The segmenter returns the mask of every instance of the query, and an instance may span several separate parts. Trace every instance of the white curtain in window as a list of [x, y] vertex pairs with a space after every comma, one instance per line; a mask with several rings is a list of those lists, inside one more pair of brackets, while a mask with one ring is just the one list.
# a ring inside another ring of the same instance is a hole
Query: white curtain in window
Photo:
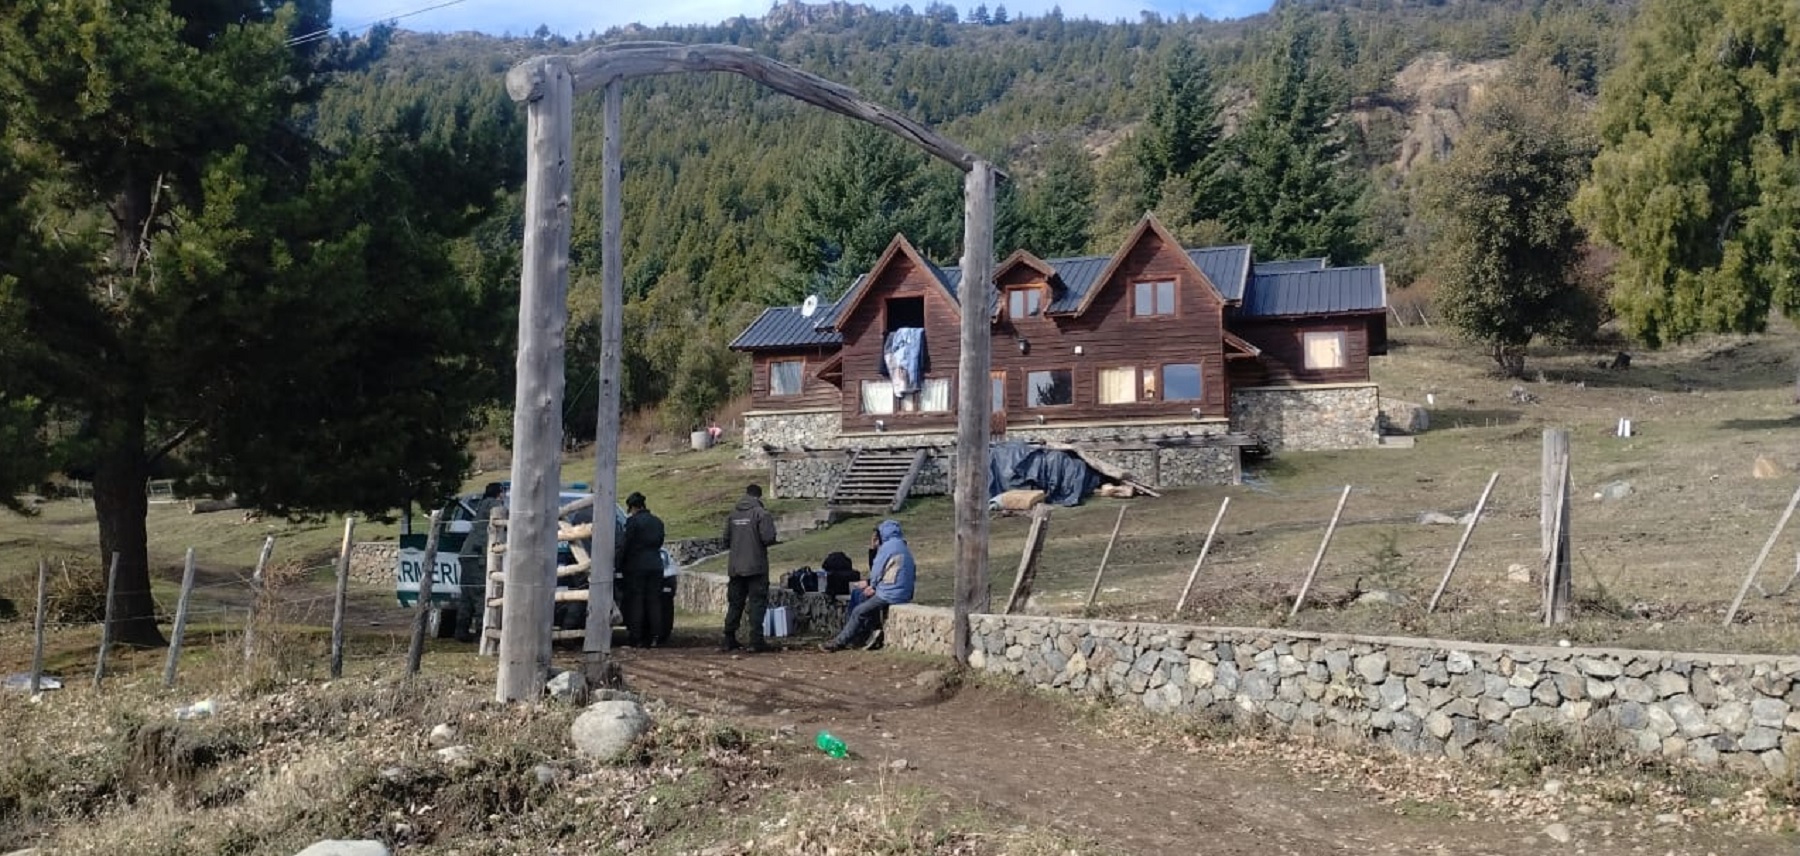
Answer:
[[887, 381], [863, 381], [861, 388], [861, 409], [864, 414], [891, 414], [895, 412], [895, 401], [892, 384]]
[[804, 362], [798, 360], [784, 361], [770, 363], [770, 394], [777, 396], [798, 395], [802, 390], [803, 372]]
[[950, 410], [950, 382], [948, 378], [928, 378], [923, 381], [919, 395], [919, 410], [926, 412], [945, 412]]
[[1106, 404], [1130, 403], [1136, 401], [1136, 385], [1137, 369], [1133, 367], [1099, 369], [1098, 373], [1099, 403]]
[[1308, 332], [1304, 336], [1305, 358], [1305, 367], [1311, 369], [1326, 369], [1341, 368], [1345, 365], [1344, 350], [1344, 334], [1340, 332]]

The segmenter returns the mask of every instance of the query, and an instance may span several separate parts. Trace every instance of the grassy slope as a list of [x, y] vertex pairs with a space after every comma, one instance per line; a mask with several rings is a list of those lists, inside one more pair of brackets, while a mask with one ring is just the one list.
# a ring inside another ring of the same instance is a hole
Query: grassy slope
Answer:
[[[1221, 497], [1233, 503], [1184, 619], [1213, 623], [1286, 625], [1286, 602], [1313, 555], [1341, 485], [1355, 486], [1317, 587], [1327, 597], [1354, 586], [1394, 589], [1414, 598], [1412, 607], [1304, 610], [1294, 626], [1519, 641], [1574, 640], [1672, 648], [1792, 650], [1800, 643], [1800, 597], [1749, 600], [1750, 623], [1728, 631], [1715, 627], [1793, 487], [1800, 437], [1791, 394], [1795, 345], [1791, 328], [1769, 336], [1720, 338], [1639, 356], [1628, 373], [1596, 369], [1597, 353], [1539, 352], [1530, 369], [1544, 378], [1520, 384], [1534, 401], [1512, 401], [1513, 382], [1494, 377], [1480, 354], [1432, 330], [1397, 327], [1392, 355], [1374, 361], [1384, 396], [1418, 403], [1433, 395], [1433, 427], [1412, 449], [1285, 454], [1257, 469], [1246, 486], [1168, 491], [1162, 499], [1134, 499], [1110, 563], [1100, 605], [1102, 614], [1168, 618]], [[1535, 585], [1507, 580], [1509, 565], [1536, 565], [1539, 449], [1543, 426], [1565, 426], [1572, 432], [1577, 592], [1584, 618], [1557, 634], [1535, 625]], [[700, 452], [678, 449], [626, 456], [620, 463], [619, 492], [643, 491], [675, 537], [711, 536], [747, 481], [767, 482], [767, 471], [741, 469], [731, 447]], [[211, 566], [246, 568], [266, 532], [278, 535], [278, 554], [319, 564], [335, 551], [340, 521], [242, 523], [237, 514], [189, 515], [183, 506], [157, 506], [151, 511], [152, 554], [169, 575], [190, 543]], [[1056, 513], [1038, 576], [1038, 609], [1055, 612], [1079, 611], [1121, 501], [1097, 499]], [[26, 571], [41, 552], [91, 552], [96, 539], [88, 508], [61, 502], [30, 522], [0, 515], [0, 579]], [[920, 600], [947, 604], [953, 571], [952, 508], [946, 497], [917, 499], [898, 515], [920, 560]], [[1415, 602], [1430, 593], [1460, 533], [1460, 527], [1417, 525], [1423, 511], [1465, 512], [1491, 471], [1502, 477], [1439, 614], [1427, 617]], [[857, 519], [799, 537], [772, 550], [776, 568], [812, 564], [838, 548], [861, 560], [872, 519]], [[1008, 516], [992, 521], [992, 586], [1000, 595], [1010, 586], [1028, 519]], [[1796, 541], [1790, 532], [1763, 577], [1770, 590], [1785, 580]], [[1749, 471], [1759, 454], [1787, 467], [1780, 479], [1754, 480]], [[1614, 503], [1592, 499], [1599, 487], [1618, 480], [1631, 482], [1632, 495]], [[575, 459], [564, 466], [564, 481], [592, 481], [592, 459]], [[1619, 416], [1635, 419], [1639, 436], [1622, 440], [1611, 435]], [[392, 538], [395, 527], [363, 525], [358, 539]], [[812, 506], [807, 500], [773, 502], [777, 512]], [[494, 476], [473, 476], [471, 489]]]

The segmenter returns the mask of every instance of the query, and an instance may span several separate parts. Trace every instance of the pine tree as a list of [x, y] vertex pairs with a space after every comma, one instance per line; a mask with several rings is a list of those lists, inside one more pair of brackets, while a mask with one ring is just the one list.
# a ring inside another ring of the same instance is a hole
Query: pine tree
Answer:
[[[376, 129], [334, 153], [322, 150], [294, 130], [333, 72], [357, 63], [385, 43], [384, 29], [368, 40], [289, 40], [325, 28], [330, 4], [316, 0], [275, 8], [256, 0], [171, 5], [164, 0], [22, 0], [0, 22], [0, 94], [13, 110], [15, 144], [43, 154], [53, 171], [55, 238], [41, 230], [4, 251], [13, 274], [0, 307], [0, 325], [32, 330], [36, 345], [0, 379], [4, 400], [49, 402], [35, 415], [75, 429], [55, 452], [67, 471], [92, 477], [102, 553], [119, 555], [116, 640], [134, 644], [160, 644], [149, 583], [145, 482], [174, 453], [248, 505], [284, 514], [347, 510], [384, 515], [401, 502], [434, 500], [458, 486], [467, 461], [463, 442], [477, 411], [481, 357], [462, 327], [464, 297], [445, 236], [466, 232], [492, 203], [500, 171], [473, 149], [453, 154], [416, 142], [419, 129]], [[57, 240], [73, 242], [97, 264], [80, 281], [21, 266], [21, 259]]]
[[1254, 107], [1240, 132], [1229, 140], [1230, 154], [1218, 177], [1222, 220], [1235, 232], [1251, 242], [1259, 258], [1327, 256], [1337, 264], [1358, 262], [1367, 253], [1360, 227], [1360, 209], [1366, 181], [1350, 161], [1342, 115], [1349, 107], [1342, 86], [1327, 63], [1321, 61], [1317, 24], [1288, 11], [1262, 69]]
[[1076, 255], [1086, 251], [1092, 237], [1095, 185], [1095, 173], [1086, 151], [1074, 140], [1060, 139], [1046, 148], [1042, 171], [1023, 192], [1020, 215], [1022, 222], [1018, 244], [1041, 257]]
[[1778, 0], [1727, 0], [1711, 3], [1652, 0], [1641, 7], [1621, 66], [1602, 83], [1599, 130], [1602, 146], [1589, 181], [1577, 199], [1577, 214], [1598, 237], [1622, 251], [1614, 277], [1613, 302], [1627, 328], [1651, 344], [1681, 340], [1701, 332], [1749, 332], [1762, 330], [1772, 309], [1793, 316], [1800, 311], [1800, 122], [1796, 119], [1800, 88], [1800, 6]]
[[1565, 78], [1556, 70], [1542, 66], [1513, 70], [1470, 115], [1468, 128], [1447, 160], [1427, 173], [1425, 200], [1438, 225], [1432, 248], [1440, 280], [1435, 305], [1464, 336], [1487, 347], [1501, 370], [1511, 377], [1523, 376], [1527, 346], [1537, 337], [1567, 340], [1592, 331], [1598, 318], [1588, 294], [1575, 283], [1574, 272], [1581, 258], [1583, 237], [1568, 208], [1593, 153]]

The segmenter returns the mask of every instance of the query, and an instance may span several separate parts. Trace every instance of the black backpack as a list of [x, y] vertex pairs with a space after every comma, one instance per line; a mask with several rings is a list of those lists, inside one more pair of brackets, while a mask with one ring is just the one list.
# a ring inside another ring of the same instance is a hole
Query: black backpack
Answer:
[[818, 573], [810, 567], [801, 567], [789, 572], [784, 579], [784, 586], [797, 594], [802, 594], [818, 591], [819, 581]]
[[852, 584], [861, 580], [861, 575], [854, 569], [850, 559], [844, 552], [833, 552], [826, 557], [822, 563], [822, 569], [826, 571], [826, 593], [830, 595], [848, 595]]

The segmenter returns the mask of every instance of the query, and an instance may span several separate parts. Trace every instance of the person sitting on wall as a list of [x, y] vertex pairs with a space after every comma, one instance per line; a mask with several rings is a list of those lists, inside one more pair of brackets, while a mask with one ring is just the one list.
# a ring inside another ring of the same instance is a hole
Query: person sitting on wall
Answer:
[[913, 597], [916, 572], [916, 564], [897, 521], [889, 519], [882, 522], [876, 529], [879, 546], [871, 566], [869, 579], [852, 589], [853, 606], [849, 610], [843, 627], [834, 639], [819, 646], [824, 652], [835, 652], [861, 643], [873, 648], [880, 643], [882, 632], [878, 623], [888, 606], [909, 603]]

